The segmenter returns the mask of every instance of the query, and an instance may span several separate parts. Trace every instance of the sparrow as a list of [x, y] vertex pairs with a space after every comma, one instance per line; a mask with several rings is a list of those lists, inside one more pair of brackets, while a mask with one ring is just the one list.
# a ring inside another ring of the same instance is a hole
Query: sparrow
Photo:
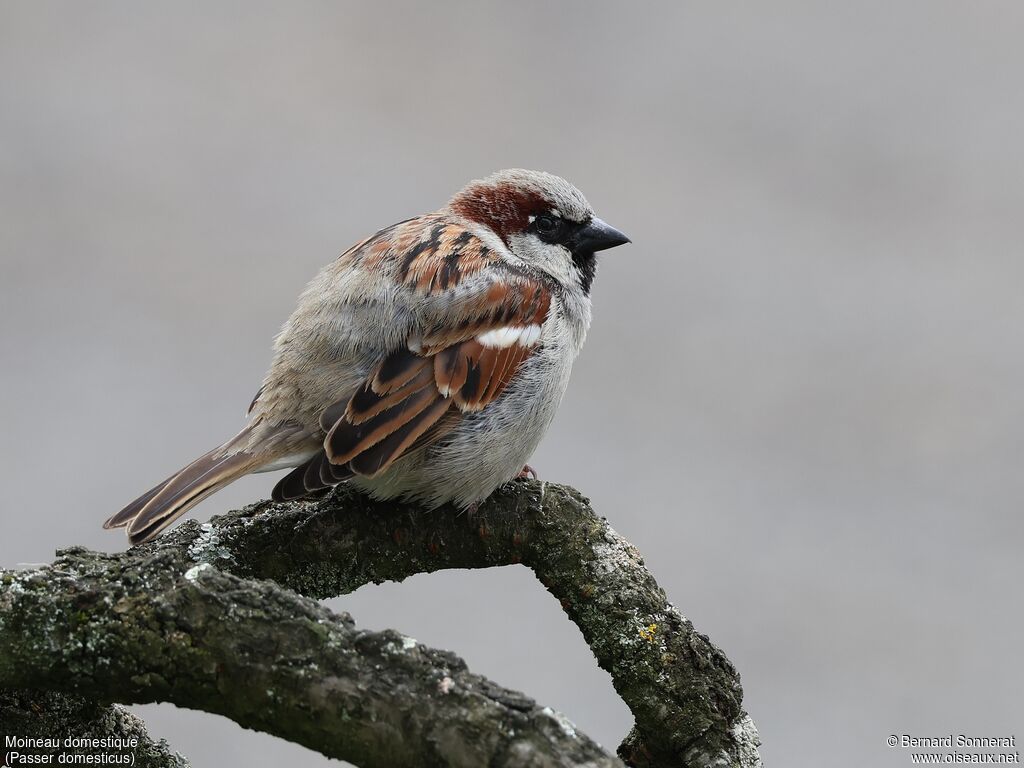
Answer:
[[274, 501], [297, 500], [347, 481], [376, 499], [402, 499], [432, 509], [447, 503], [470, 509], [521, 472], [552, 421], [591, 323], [591, 287], [596, 273], [596, 252], [631, 242], [624, 234], [597, 218], [581, 191], [560, 177], [543, 172], [511, 168], [469, 183], [440, 210], [396, 223], [353, 245], [312, 279], [275, 341], [273, 363], [247, 412], [248, 422], [235, 437], [207, 452], [123, 508], [104, 523], [105, 529], [124, 527], [132, 545], [151, 540], [193, 506], [245, 474], [293, 468], [272, 490]]

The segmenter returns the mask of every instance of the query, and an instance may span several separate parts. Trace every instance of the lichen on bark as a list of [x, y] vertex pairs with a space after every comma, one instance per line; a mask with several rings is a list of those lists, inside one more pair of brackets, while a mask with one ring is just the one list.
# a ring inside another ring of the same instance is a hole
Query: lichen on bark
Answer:
[[52, 566], [30, 572], [3, 572], [0, 585], [0, 686], [86, 692], [96, 700], [127, 702], [164, 700], [225, 715], [244, 725], [270, 732], [360, 765], [613, 765], [619, 762], [560, 718], [527, 697], [472, 674], [452, 653], [425, 648], [397, 633], [358, 630], [348, 615], [334, 615], [315, 602], [362, 586], [450, 568], [480, 568], [518, 563], [530, 568], [578, 627], [637, 721], [618, 753], [630, 765], [758, 766], [756, 729], [744, 711], [738, 674], [725, 656], [668, 602], [637, 550], [594, 513], [586, 499], [569, 487], [523, 480], [503, 487], [472, 516], [447, 508], [427, 514], [410, 506], [372, 501], [344, 486], [320, 499], [282, 504], [262, 502], [202, 524], [188, 523], [152, 543], [115, 556], [75, 548], [61, 551]]

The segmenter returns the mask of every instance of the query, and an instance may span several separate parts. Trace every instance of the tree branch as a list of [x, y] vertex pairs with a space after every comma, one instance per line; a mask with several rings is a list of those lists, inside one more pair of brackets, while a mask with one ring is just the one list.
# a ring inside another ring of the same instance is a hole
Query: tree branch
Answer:
[[[137, 740], [138, 746], [131, 750], [137, 768], [189, 768], [188, 762], [179, 754], [172, 751], [163, 740], [154, 742], [140, 719], [120, 706], [100, 704], [78, 696], [58, 693], [30, 691], [0, 691], [0, 765], [7, 766], [6, 736], [38, 739], [71, 737], [100, 739], [112, 737]], [[25, 750], [33, 753], [48, 752], [55, 754], [61, 750]], [[98, 750], [77, 750], [96, 753]]]
[[[550, 484], [522, 481], [504, 487], [471, 516], [446, 509], [427, 514], [406, 506], [373, 502], [343, 486], [321, 500], [287, 504], [261, 503], [201, 525], [188, 523], [154, 543], [114, 557], [67, 549], [51, 569], [13, 582], [0, 595], [0, 685], [59, 686], [60, 680], [73, 680], [106, 699], [137, 701], [159, 698], [228, 715], [242, 724], [268, 731], [363, 765], [459, 764], [473, 744], [487, 743], [487, 757], [475, 752], [468, 764], [526, 765], [518, 748], [548, 756], [549, 765], [610, 764], [598, 747], [523, 697], [469, 673], [457, 657], [410, 644], [396, 633], [356, 632], [348, 617], [335, 617], [318, 605], [258, 579], [268, 579], [313, 599], [350, 592], [360, 586], [448, 568], [479, 568], [521, 562], [531, 568], [576, 624], [636, 718], [636, 727], [619, 749], [627, 763], [646, 766], [758, 766], [757, 732], [742, 709], [738, 676], [728, 659], [670, 605], [634, 547], [613, 531], [574, 490]], [[42, 649], [23, 630], [32, 618], [36, 629], [56, 634], [67, 617], [73, 630]], [[77, 624], [67, 591], [88, 607]], [[100, 670], [111, 683], [97, 691], [92, 680]], [[23, 619], [18, 632], [10, 632], [12, 609]], [[45, 673], [57, 656], [59, 673]], [[512, 728], [516, 738], [498, 737]]]
[[526, 698], [469, 672], [453, 654], [424, 647], [395, 632], [357, 631], [348, 615], [334, 615], [321, 605], [270, 582], [245, 580], [205, 563], [189, 566], [187, 550], [168, 541], [110, 557], [82, 550], [66, 550], [52, 567], [2, 576], [6, 587], [0, 599], [0, 686], [68, 691], [107, 701], [139, 702], [166, 701], [224, 715], [245, 726], [268, 732], [363, 766], [518, 765], [612, 766], [614, 762], [595, 743], [569, 729], [563, 720]]

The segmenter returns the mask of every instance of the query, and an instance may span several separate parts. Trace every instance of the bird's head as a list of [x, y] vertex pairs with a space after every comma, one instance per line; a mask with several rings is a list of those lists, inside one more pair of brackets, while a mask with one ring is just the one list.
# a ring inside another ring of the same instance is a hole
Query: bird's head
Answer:
[[515, 257], [565, 283], [575, 282], [588, 294], [596, 271], [595, 252], [631, 242], [628, 237], [595, 216], [590, 204], [578, 189], [560, 177], [544, 172], [510, 168], [469, 183], [451, 199], [449, 207], [455, 213], [489, 228], [505, 243]]

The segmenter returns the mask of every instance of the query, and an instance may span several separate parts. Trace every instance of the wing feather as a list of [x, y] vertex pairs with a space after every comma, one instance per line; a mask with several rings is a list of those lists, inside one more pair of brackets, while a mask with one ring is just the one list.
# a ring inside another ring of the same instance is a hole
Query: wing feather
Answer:
[[451, 402], [437, 394], [430, 407], [420, 412], [382, 440], [368, 449], [361, 452], [349, 462], [349, 466], [352, 471], [360, 475], [372, 477], [383, 471], [424, 433], [437, 422], [451, 408]]
[[325, 440], [325, 447], [329, 459], [336, 464], [345, 464], [395, 431], [411, 420], [435, 402], [440, 396], [435, 387], [420, 389], [389, 408], [382, 410], [375, 416], [359, 423], [354, 423], [347, 418], [340, 419], [332, 428]]

